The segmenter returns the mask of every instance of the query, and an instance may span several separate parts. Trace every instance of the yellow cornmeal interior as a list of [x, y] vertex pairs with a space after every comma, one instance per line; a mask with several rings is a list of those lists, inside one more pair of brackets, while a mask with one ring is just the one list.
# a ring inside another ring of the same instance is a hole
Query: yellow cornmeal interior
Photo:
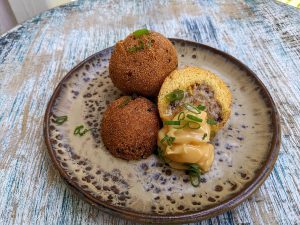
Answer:
[[[188, 168], [183, 163], [195, 163], [199, 165], [202, 171], [207, 172], [210, 168], [212, 164], [214, 157], [214, 146], [209, 143], [210, 138], [211, 126], [206, 122], [207, 118], [207, 114], [204, 110], [199, 114], [197, 114], [186, 110], [183, 111], [184, 115], [190, 114], [199, 118], [202, 119], [201, 125], [199, 129], [192, 129], [188, 127], [185, 127], [181, 129], [175, 129], [179, 126], [166, 125], [159, 131], [158, 136], [158, 144], [164, 153], [164, 157], [171, 160], [170, 166], [176, 169], [184, 169]], [[162, 143], [161, 142], [166, 135], [170, 137], [176, 137], [172, 145], [168, 145], [166, 141]], [[177, 120], [179, 113], [172, 119]]]
[[189, 66], [182, 69], [176, 70], [171, 73], [165, 80], [160, 90], [158, 98], [158, 107], [161, 119], [164, 120], [168, 120], [172, 119], [174, 115], [170, 114], [168, 108], [170, 104], [166, 98], [166, 95], [172, 92], [177, 89], [184, 90], [189, 90], [192, 85], [199, 84], [204, 84], [208, 86], [214, 93], [214, 97], [217, 102], [221, 107], [221, 113], [222, 121], [216, 125], [212, 126], [212, 131], [216, 132], [224, 126], [229, 117], [231, 112], [231, 108], [232, 98], [231, 93], [229, 89], [222, 79], [217, 76], [211, 72], [197, 67], [193, 67]]

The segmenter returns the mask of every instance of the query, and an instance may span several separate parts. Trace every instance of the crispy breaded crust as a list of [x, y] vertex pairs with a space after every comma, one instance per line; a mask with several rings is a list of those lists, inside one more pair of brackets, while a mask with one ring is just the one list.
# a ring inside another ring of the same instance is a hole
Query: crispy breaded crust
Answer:
[[177, 89], [185, 90], [189, 87], [194, 84], [205, 84], [211, 88], [214, 93], [214, 97], [218, 103], [221, 107], [222, 111], [221, 113], [222, 117], [222, 121], [216, 125], [212, 126], [212, 130], [216, 132], [223, 127], [229, 118], [231, 111], [232, 98], [231, 93], [224, 81], [210, 71], [195, 67], [185, 67], [185, 68], [173, 71], [165, 80], [160, 90], [158, 98], [158, 107], [161, 119], [164, 120], [168, 120], [172, 119], [174, 115], [170, 115], [166, 114], [169, 103], [165, 96], [173, 91]]
[[128, 160], [132, 160], [146, 158], [152, 154], [156, 146], [157, 139], [157, 135], [159, 128], [159, 118], [156, 106], [148, 99], [141, 97], [131, 100], [129, 100], [129, 96], [124, 96], [111, 103], [105, 112], [101, 124], [101, 133], [103, 142], [106, 147], [114, 156]]
[[[162, 35], [156, 32], [151, 31], [150, 34], [135, 38], [131, 33], [125, 40], [117, 42], [113, 53], [112, 54], [109, 65], [109, 74], [115, 86], [125, 93], [129, 94], [136, 93], [145, 96], [152, 96], [156, 97], [164, 80], [171, 72], [177, 68], [178, 60], [176, 50], [172, 43]], [[131, 52], [128, 50], [134, 46], [139, 46], [143, 41], [144, 48], [141, 50]]]

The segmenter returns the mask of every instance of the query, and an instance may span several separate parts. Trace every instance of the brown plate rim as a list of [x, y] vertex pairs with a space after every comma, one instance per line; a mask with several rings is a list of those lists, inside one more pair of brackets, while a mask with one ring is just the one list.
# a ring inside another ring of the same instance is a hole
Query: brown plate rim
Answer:
[[82, 61], [69, 71], [60, 82], [54, 91], [52, 96], [48, 103], [44, 118], [43, 131], [44, 129], [44, 137], [48, 152], [54, 165], [58, 170], [63, 179], [81, 196], [87, 201], [93, 205], [99, 207], [102, 211], [128, 219], [136, 222], [149, 223], [172, 224], [196, 222], [213, 217], [234, 208], [252, 195], [264, 182], [271, 172], [278, 156], [281, 142], [281, 132], [279, 115], [274, 102], [269, 92], [263, 83], [253, 71], [236, 58], [220, 50], [203, 44], [192, 41], [174, 38], [170, 38], [171, 41], [181, 42], [193, 45], [209, 51], [221, 56], [230, 61], [236, 65], [255, 81], [257, 85], [261, 88], [261, 93], [268, 107], [272, 108], [271, 117], [273, 128], [273, 135], [269, 154], [263, 166], [261, 167], [256, 176], [248, 185], [240, 191], [234, 194], [228, 199], [221, 203], [200, 211], [193, 212], [167, 215], [151, 214], [140, 213], [129, 209], [123, 208], [108, 204], [97, 199], [91, 195], [85, 192], [69, 178], [65, 170], [59, 165], [51, 146], [49, 132], [49, 126], [51, 110], [56, 99], [59, 94], [64, 82], [69, 79], [76, 70], [90, 60], [103, 52], [111, 51], [113, 47], [109, 47], [94, 54]]

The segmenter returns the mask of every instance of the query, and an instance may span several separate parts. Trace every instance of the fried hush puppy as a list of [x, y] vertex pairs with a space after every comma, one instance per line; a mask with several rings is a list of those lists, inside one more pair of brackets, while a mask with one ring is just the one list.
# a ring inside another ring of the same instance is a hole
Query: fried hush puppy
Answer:
[[116, 44], [109, 63], [109, 71], [110, 77], [115, 86], [125, 93], [130, 94], [134, 93], [148, 97], [157, 97], [161, 86], [164, 80], [171, 72], [177, 68], [178, 62], [176, 50], [172, 43], [165, 37], [159, 33], [147, 30], [148, 29], [142, 29], [134, 32]]
[[152, 154], [156, 147], [157, 135], [159, 128], [159, 119], [157, 107], [148, 99], [141, 97], [134, 98], [130, 96], [123, 96], [110, 104], [103, 116], [103, 119], [101, 125], [101, 133], [104, 144], [111, 154], [116, 157], [128, 160], [137, 160], [142, 158], [146, 158]]
[[212, 131], [216, 132], [222, 128], [230, 117], [232, 101], [232, 96], [229, 89], [223, 80], [213, 73], [207, 70], [201, 68], [190, 66], [173, 71], [165, 80], [161, 88], [158, 98], [158, 107], [161, 119], [163, 120], [170, 120], [179, 112], [184, 109], [186, 104], [191, 104], [197, 106], [202, 105], [207, 113], [210, 120], [214, 120], [216, 124], [212, 126]]

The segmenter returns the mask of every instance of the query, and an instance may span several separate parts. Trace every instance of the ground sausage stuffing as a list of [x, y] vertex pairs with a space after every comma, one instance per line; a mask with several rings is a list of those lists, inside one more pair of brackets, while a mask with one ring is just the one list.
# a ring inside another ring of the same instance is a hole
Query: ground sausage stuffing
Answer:
[[174, 115], [181, 111], [182, 108], [185, 103], [190, 103], [197, 106], [201, 104], [206, 106], [206, 110], [208, 114], [209, 118], [212, 118], [219, 122], [222, 120], [221, 113], [221, 107], [214, 97], [214, 93], [211, 89], [210, 87], [205, 84], [196, 84], [191, 86], [186, 90], [185, 90], [183, 99], [173, 102], [169, 105], [168, 112], [170, 112], [170, 114]]

